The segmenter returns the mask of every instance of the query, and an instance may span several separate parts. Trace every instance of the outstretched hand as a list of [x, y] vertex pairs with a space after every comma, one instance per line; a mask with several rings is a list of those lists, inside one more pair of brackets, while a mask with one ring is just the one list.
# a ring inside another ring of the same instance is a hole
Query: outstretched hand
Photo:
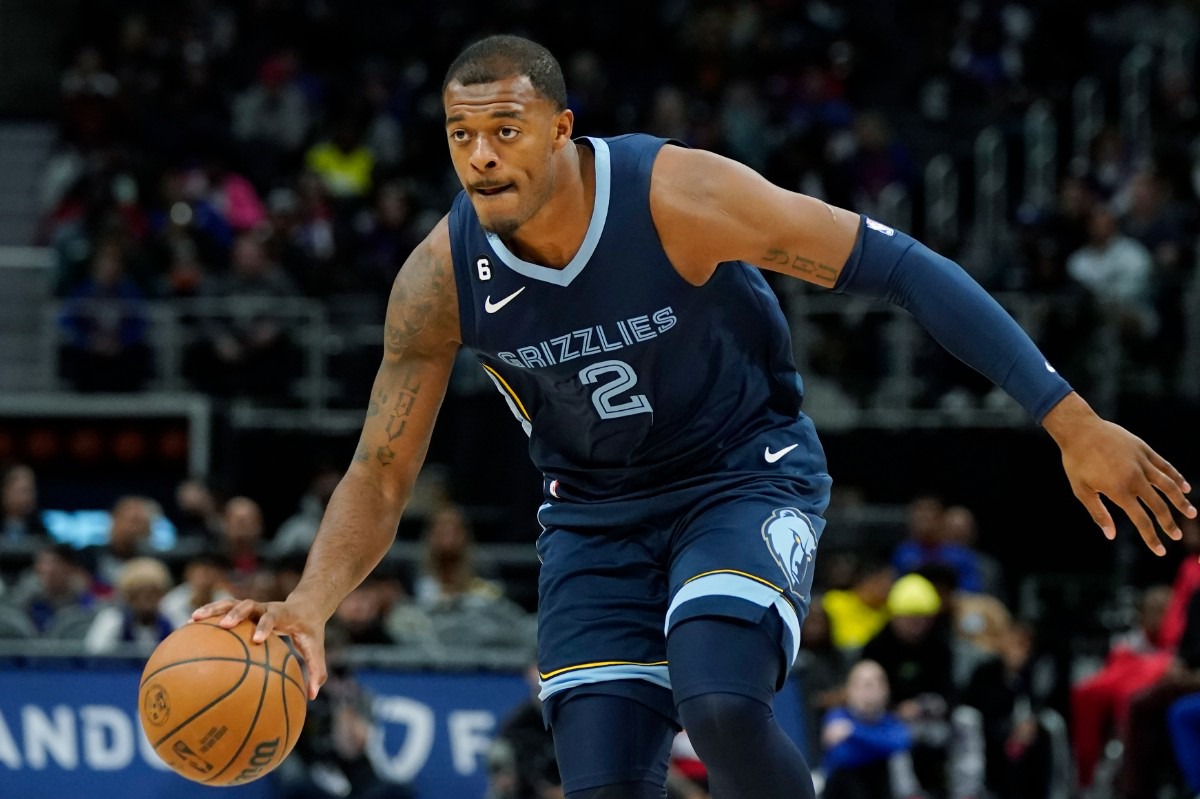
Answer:
[[324, 625], [313, 624], [314, 615], [293, 606], [287, 602], [257, 602], [249, 599], [241, 600], [228, 599], [210, 603], [198, 608], [192, 613], [191, 620], [196, 621], [217, 616], [222, 616], [218, 623], [222, 628], [231, 628], [247, 618], [257, 624], [253, 637], [254, 643], [262, 643], [272, 633], [288, 636], [302, 657], [307, 667], [309, 700], [315, 699], [327, 676], [324, 649]]
[[1196, 518], [1197, 510], [1185, 496], [1192, 487], [1179, 471], [1143, 441], [1124, 428], [1097, 416], [1075, 395], [1071, 395], [1047, 415], [1043, 423], [1060, 446], [1064, 468], [1074, 494], [1085, 507], [1108, 539], [1115, 539], [1116, 525], [1101, 497], [1106, 498], [1122, 509], [1135, 526], [1147, 546], [1158, 556], [1167, 552], [1154, 523], [1172, 540], [1179, 540], [1183, 535], [1175, 520], [1171, 505], [1188, 518]]

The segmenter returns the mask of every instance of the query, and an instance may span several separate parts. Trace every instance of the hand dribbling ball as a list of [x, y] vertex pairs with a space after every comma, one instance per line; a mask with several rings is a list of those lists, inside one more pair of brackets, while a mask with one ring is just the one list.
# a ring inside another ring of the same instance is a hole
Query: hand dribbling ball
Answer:
[[221, 628], [215, 618], [186, 624], [170, 634], [157, 646], [145, 665], [139, 686], [139, 715], [143, 731], [156, 752], [176, 772], [193, 781], [213, 786], [231, 786], [247, 783], [265, 776], [279, 765], [295, 746], [304, 722], [307, 706], [307, 691], [300, 657], [286, 640], [272, 634], [260, 645], [251, 641], [256, 625], [246, 620], [230, 629]]

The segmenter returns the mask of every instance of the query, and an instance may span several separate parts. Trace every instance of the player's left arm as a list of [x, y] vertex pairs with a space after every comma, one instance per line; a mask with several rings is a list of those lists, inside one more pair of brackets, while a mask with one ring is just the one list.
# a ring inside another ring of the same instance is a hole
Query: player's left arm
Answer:
[[840, 292], [882, 299], [905, 308], [946, 350], [1009, 392], [1059, 444], [1070, 487], [1109, 539], [1115, 536], [1115, 525], [1100, 496], [1105, 496], [1124, 510], [1154, 553], [1166, 553], [1148, 511], [1171, 539], [1182, 535], [1172, 515], [1171, 504], [1190, 518], [1198, 513], [1184, 495], [1191, 487], [1176, 469], [1138, 437], [1098, 416], [1055, 370], [1009, 314], [957, 264], [901, 232], [876, 223], [859, 214], [774, 185], [747, 166], [710, 152], [666, 145], [656, 158], [651, 185], [651, 212], [664, 249], [682, 276], [696, 286], [705, 283], [721, 263], [738, 260]]

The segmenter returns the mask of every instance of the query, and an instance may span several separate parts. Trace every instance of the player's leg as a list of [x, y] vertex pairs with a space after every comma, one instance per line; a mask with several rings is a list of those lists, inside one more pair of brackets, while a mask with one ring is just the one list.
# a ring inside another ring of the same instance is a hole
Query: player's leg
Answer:
[[552, 726], [559, 769], [566, 799], [662, 799], [665, 795], [665, 785], [670, 747], [678, 728], [672, 719], [619, 691], [597, 692], [583, 688], [568, 692], [554, 707]]
[[823, 527], [822, 498], [808, 499], [789, 482], [764, 480], [749, 489], [739, 485], [727, 491], [714, 490], [681, 521], [672, 542], [671, 597], [666, 623], [671, 682], [682, 723], [707, 769], [714, 796], [723, 799], [792, 799], [815, 796], [811, 773], [799, 748], [777, 721], [771, 705], [798, 651], [801, 624], [808, 607], [816, 545]]
[[654, 534], [641, 531], [624, 536], [616, 528], [605, 534], [583, 534], [552, 527], [539, 540], [539, 666], [544, 717], [552, 731], [564, 792], [568, 799], [663, 799], [670, 745], [678, 728], [671, 694], [662, 621], [666, 608], [667, 578]]
[[672, 684], [681, 722], [706, 767], [712, 794], [721, 799], [799, 799], [815, 797], [811, 773], [799, 748], [777, 722], [771, 705], [785, 667], [779, 643], [783, 635], [783, 622], [774, 610], [768, 610], [758, 625], [738, 619], [702, 616], [690, 618], [674, 626], [667, 640]]

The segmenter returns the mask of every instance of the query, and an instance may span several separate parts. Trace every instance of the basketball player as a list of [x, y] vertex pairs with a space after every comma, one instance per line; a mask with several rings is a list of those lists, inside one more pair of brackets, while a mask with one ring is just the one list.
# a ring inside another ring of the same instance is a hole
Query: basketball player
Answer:
[[957, 266], [904, 234], [862, 216], [777, 187], [738, 162], [645, 135], [576, 139], [560, 65], [545, 48], [521, 38], [497, 35], [468, 46], [450, 66], [443, 89], [448, 148], [463, 189], [449, 213], [413, 252], [396, 278], [387, 313], [385, 347], [356, 454], [328, 506], [299, 584], [284, 603], [220, 602], [199, 609], [195, 618], [224, 614], [223, 625], [257, 618], [259, 640], [273, 631], [291, 635], [307, 661], [313, 696], [325, 678], [323, 627], [342, 598], [367, 576], [389, 548], [422, 461], [459, 347], [473, 351], [529, 436], [531, 457], [545, 477], [540, 536], [539, 666], [545, 719], [553, 731], [566, 797], [578, 799], [661, 797], [672, 734], [681, 722], [708, 768], [713, 795], [721, 799], [813, 797], [810, 770], [772, 716], [771, 702], [796, 654], [830, 487], [822, 446], [804, 413], [784, 317], [760, 270], [774, 270], [839, 292], [887, 299], [908, 309], [949, 351], [1008, 391], [1059, 445], [1072, 490], [1110, 539], [1116, 531], [1101, 494], [1125, 510], [1151, 550], [1165, 552], [1153, 521], [1172, 539], [1180, 536], [1169, 506], [1194, 516], [1182, 475], [1133, 434], [1098, 417], [994, 301]]

